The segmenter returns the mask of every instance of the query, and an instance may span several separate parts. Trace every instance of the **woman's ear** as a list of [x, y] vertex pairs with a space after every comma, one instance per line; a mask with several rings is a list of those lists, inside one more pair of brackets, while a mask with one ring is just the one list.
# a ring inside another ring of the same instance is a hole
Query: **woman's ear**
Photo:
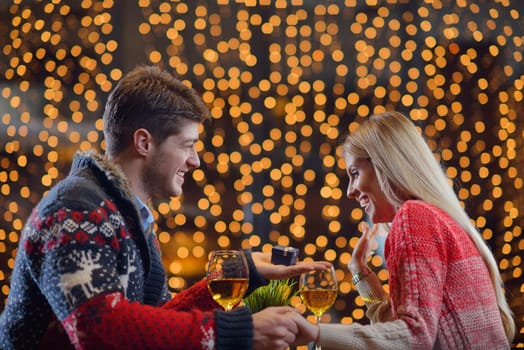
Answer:
[[137, 153], [143, 156], [147, 156], [151, 150], [153, 146], [153, 136], [149, 132], [149, 131], [143, 128], [140, 128], [134, 131], [133, 138], [133, 145]]

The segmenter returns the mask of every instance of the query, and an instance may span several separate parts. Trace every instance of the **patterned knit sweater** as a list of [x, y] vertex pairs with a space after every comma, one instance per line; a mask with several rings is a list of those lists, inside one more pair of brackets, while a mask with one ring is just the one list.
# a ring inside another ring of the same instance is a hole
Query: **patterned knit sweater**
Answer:
[[422, 201], [407, 201], [396, 214], [385, 244], [385, 255], [389, 276], [390, 298], [385, 294], [376, 275], [372, 274], [357, 284], [358, 291], [367, 302], [368, 310], [367, 315], [373, 323], [369, 325], [352, 324], [348, 325], [320, 324], [320, 343], [323, 349], [397, 349], [401, 350], [412, 349], [480, 349], [485, 350], [510, 349], [504, 331], [489, 273], [475, 245], [464, 230], [442, 210]]
[[[0, 349], [65, 349], [69, 348], [90, 349], [251, 349], [253, 335], [251, 314], [247, 308], [240, 308], [227, 313], [218, 310], [218, 305], [212, 300], [204, 279], [171, 299], [160, 257], [158, 242], [153, 234], [144, 232], [134, 198], [121, 171], [98, 155], [90, 153], [76, 155], [69, 175], [49, 192], [34, 210], [23, 230], [16, 258], [7, 305], [0, 316]], [[258, 274], [248, 253], [250, 268], [250, 291], [266, 282]]]

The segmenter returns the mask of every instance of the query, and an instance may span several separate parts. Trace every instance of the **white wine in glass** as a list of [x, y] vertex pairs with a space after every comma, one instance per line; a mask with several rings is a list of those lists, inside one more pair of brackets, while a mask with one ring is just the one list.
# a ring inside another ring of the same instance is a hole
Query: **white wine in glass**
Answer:
[[239, 250], [216, 250], [211, 253], [206, 275], [208, 288], [214, 300], [223, 307], [225, 311], [230, 311], [241, 301], [248, 288], [249, 282], [249, 270], [246, 258], [243, 252]]
[[[336, 278], [334, 267], [332, 266], [329, 268], [310, 271], [301, 275], [299, 282], [299, 291], [301, 299], [306, 306], [315, 316], [317, 323], [320, 323], [321, 317], [334, 303], [337, 297], [338, 289], [338, 284]], [[315, 344], [315, 349], [320, 350], [321, 349], [320, 345]]]

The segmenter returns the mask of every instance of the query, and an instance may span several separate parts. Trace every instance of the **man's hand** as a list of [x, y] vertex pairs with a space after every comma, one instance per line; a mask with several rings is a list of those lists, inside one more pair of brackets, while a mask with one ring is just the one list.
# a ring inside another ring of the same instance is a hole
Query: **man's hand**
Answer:
[[[299, 312], [291, 307], [284, 306], [282, 307], [269, 307], [257, 313], [253, 314], [253, 318], [254, 338], [253, 337], [254, 350], [284, 350], [297, 340], [296, 335], [299, 330], [298, 324], [304, 321], [307, 322]], [[301, 324], [302, 328], [305, 325]]]
[[271, 263], [271, 254], [259, 252], [252, 252], [251, 254], [256, 267], [260, 275], [266, 279], [270, 280], [283, 279], [287, 279], [305, 272], [317, 269], [321, 269], [330, 267], [331, 263], [325, 261], [307, 262], [299, 262], [295, 265], [288, 266], [282, 265], [275, 265]]

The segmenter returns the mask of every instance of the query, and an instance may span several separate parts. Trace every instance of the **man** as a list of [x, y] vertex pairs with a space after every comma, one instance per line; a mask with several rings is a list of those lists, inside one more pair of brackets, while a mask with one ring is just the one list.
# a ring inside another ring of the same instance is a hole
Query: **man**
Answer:
[[[172, 298], [167, 287], [157, 240], [152, 230], [153, 218], [146, 204], [154, 196], [180, 196], [185, 175], [199, 166], [200, 162], [195, 148], [200, 124], [210, 119], [208, 110], [196, 93], [171, 75], [155, 67], [138, 67], [120, 81], [110, 95], [104, 113], [105, 157], [92, 152], [76, 154], [69, 175], [52, 189], [33, 211], [22, 233], [13, 273], [8, 302], [0, 318], [0, 347], [7, 349], [64, 348], [64, 344], [79, 349], [97, 348], [147, 349], [285, 349], [295, 338], [298, 323], [302, 322], [301, 316], [290, 307], [268, 308], [254, 315], [244, 306], [227, 313], [217, 309], [203, 280]], [[251, 290], [274, 278], [286, 278], [326, 264], [321, 262], [303, 263], [288, 267], [269, 264], [268, 255], [248, 252]]]

